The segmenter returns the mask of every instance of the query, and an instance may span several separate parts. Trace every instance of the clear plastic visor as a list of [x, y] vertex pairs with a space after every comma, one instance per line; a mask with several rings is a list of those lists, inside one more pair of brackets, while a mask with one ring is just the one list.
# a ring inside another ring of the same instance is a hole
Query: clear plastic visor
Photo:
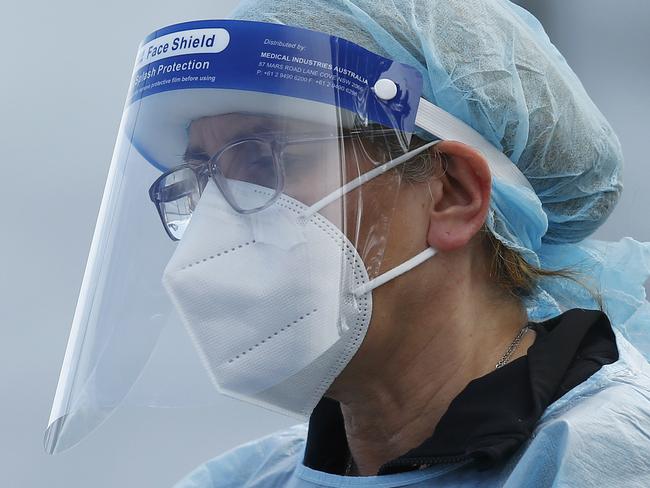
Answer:
[[[250, 93], [244, 110], [237, 110], [232, 100], [242, 97], [242, 92], [213, 89], [208, 103], [197, 102], [196, 89], [184, 99], [178, 91], [153, 95], [134, 103], [125, 113], [113, 157], [48, 428], [45, 435], [46, 451], [55, 452], [70, 448], [101, 423], [121, 402], [164, 407], [214, 404], [225, 401], [217, 390], [237, 397], [217, 382], [207, 366], [210, 354], [181, 317], [162, 284], [163, 273], [192, 228], [192, 218], [204, 207], [203, 216], [216, 212], [232, 212], [251, 222], [265, 221], [262, 231], [276, 256], [258, 269], [283, 265], [286, 276], [301, 274], [304, 290], [326, 290], [342, 300], [349, 266], [346, 241], [356, 249], [370, 279], [382, 272], [382, 261], [401, 179], [399, 166], [341, 195], [340, 188], [407, 151], [411, 135], [369, 123], [365, 117], [328, 105], [276, 95]], [[318, 253], [305, 257], [306, 245], [286, 245], [288, 224], [274, 225], [271, 216], [283, 203], [290, 202], [305, 211], [313, 209], [346, 237], [340, 241], [340, 256], [325, 274], [318, 271]], [[209, 253], [212, 238], [223, 237], [237, 246], [231, 213], [223, 222], [216, 218], [209, 228], [195, 229], [192, 238]], [[346, 328], [335, 320], [327, 343], [315, 335], [308, 344], [314, 355], [325, 354]], [[234, 265], [213, 279], [223, 283], [250, 269], [250, 259]], [[234, 351], [247, 348], [256, 341], [255, 323], [248, 322], [251, 331], [229, 345]], [[276, 284], [259, 280], [250, 286], [259, 287], [254, 303], [272, 296]], [[301, 365], [297, 358], [294, 370], [277, 373], [279, 383], [299, 374]], [[160, 117], [183, 109], [190, 114], [179, 120]], [[337, 317], [343, 302], [332, 304], [332, 317]], [[314, 264], [293, 269], [300, 261]], [[269, 302], [269, 315], [277, 312]], [[213, 300], [225, 299], [222, 291]], [[219, 337], [219, 326], [210, 329]], [[232, 286], [249, 286], [240, 281]]]

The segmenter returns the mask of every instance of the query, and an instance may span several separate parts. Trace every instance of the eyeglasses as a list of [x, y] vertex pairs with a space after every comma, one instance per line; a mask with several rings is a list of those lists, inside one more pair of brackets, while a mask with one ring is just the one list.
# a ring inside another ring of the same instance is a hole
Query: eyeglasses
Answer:
[[[240, 139], [230, 143], [215, 154], [206, 162], [182, 164], [166, 172], [156, 179], [149, 189], [149, 196], [156, 207], [166, 232], [173, 241], [180, 240], [200, 199], [202, 192], [211, 177], [228, 203], [238, 213], [249, 214], [261, 211], [272, 205], [281, 194], [284, 188], [285, 177], [283, 161], [286, 147], [293, 144], [313, 144], [353, 137], [368, 136], [368, 131], [350, 130], [343, 134], [295, 138], [290, 139], [272, 135]], [[255, 192], [242, 198], [234, 187], [234, 182], [248, 182], [270, 189], [270, 192]], [[395, 130], [380, 129], [371, 131], [372, 136], [395, 136]]]

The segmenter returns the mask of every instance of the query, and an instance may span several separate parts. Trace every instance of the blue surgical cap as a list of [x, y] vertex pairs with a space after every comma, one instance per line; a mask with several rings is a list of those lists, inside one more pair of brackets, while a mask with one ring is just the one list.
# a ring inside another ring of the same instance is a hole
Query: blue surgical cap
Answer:
[[424, 79], [423, 97], [473, 127], [513, 162], [530, 182], [536, 194], [494, 180], [488, 227], [504, 244], [520, 252], [531, 263], [549, 269], [573, 269], [581, 282], [545, 278], [527, 305], [531, 320], [543, 320], [571, 307], [593, 308], [598, 304], [590, 290], [600, 293], [610, 319], [650, 358], [650, 309], [643, 284], [650, 273], [650, 244], [625, 239], [618, 243], [605, 243], [587, 239], [610, 215], [622, 191], [622, 153], [620, 144], [610, 125], [586, 93], [583, 86], [533, 15], [507, 0], [243, 0], [233, 14], [233, 18], [286, 24], [304, 27], [347, 39], [377, 53], [418, 68]]

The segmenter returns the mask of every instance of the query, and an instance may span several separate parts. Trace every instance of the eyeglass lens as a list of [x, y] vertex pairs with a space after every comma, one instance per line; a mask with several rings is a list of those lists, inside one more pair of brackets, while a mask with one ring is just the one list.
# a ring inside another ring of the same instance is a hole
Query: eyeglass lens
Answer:
[[185, 229], [189, 223], [191, 215], [199, 201], [202, 189], [195, 173], [191, 168], [181, 168], [176, 171], [170, 173], [160, 180], [158, 184], [158, 207], [165, 227], [169, 235], [174, 239], [179, 240], [182, 236]]

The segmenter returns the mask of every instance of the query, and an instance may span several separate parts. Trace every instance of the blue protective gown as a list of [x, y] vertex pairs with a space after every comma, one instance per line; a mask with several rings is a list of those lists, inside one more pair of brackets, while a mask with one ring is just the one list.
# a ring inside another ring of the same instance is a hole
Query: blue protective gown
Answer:
[[545, 411], [531, 437], [506, 463], [486, 471], [479, 471], [468, 463], [440, 465], [415, 471], [378, 476], [358, 477], [342, 476], [317, 471], [302, 465], [308, 426], [299, 425], [234, 449], [202, 465], [174, 488], [250, 488], [383, 487], [523, 487], [650, 487], [650, 364], [616, 331], [619, 359], [615, 362], [605, 366], [549, 406]]

